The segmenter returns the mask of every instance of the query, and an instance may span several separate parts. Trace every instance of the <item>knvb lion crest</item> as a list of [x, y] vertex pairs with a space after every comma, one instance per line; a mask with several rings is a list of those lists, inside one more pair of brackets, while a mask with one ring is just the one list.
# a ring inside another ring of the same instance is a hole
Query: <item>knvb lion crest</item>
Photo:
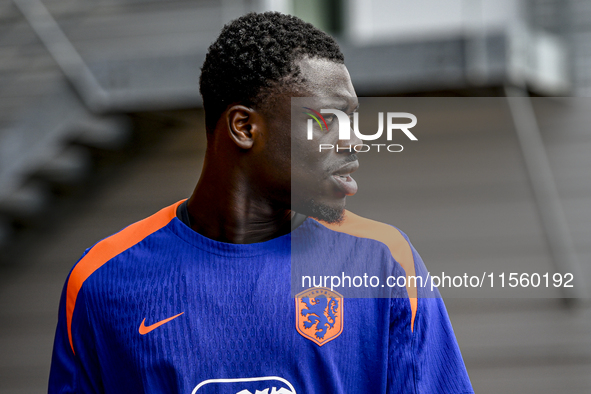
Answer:
[[300, 293], [295, 297], [296, 307], [296, 328], [299, 333], [306, 338], [316, 343], [317, 345], [322, 346], [340, 335], [343, 329], [343, 299], [342, 295], [327, 288], [311, 288]]

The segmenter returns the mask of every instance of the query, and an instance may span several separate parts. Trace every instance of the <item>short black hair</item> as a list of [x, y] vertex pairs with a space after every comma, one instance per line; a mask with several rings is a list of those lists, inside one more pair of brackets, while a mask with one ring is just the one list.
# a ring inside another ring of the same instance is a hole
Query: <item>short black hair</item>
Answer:
[[230, 104], [239, 103], [257, 108], [262, 104], [265, 89], [270, 89], [288, 83], [298, 83], [299, 70], [294, 66], [294, 62], [305, 57], [325, 59], [344, 64], [344, 57], [336, 41], [329, 35], [296, 17], [275, 12], [264, 13], [249, 13], [225, 25], [216, 41], [210, 46], [201, 70], [200, 83], [200, 90], [206, 115], [206, 126], [208, 131], [212, 131], [223, 112]]

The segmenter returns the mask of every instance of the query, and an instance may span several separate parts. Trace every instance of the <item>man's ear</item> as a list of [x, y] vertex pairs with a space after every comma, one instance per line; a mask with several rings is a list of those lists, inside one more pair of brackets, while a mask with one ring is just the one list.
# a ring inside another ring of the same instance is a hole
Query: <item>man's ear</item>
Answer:
[[228, 131], [231, 138], [241, 149], [251, 149], [255, 140], [260, 132], [261, 128], [260, 123], [261, 119], [260, 115], [253, 109], [242, 105], [234, 105], [226, 110], [228, 125]]

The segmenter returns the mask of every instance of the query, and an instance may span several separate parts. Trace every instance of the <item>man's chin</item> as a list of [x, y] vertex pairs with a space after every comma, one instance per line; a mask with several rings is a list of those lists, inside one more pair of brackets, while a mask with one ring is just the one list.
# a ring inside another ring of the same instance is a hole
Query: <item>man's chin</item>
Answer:
[[344, 218], [345, 208], [344, 203], [342, 206], [334, 207], [321, 203], [317, 202], [314, 200], [309, 200], [296, 210], [297, 212], [301, 213], [318, 220], [332, 224], [338, 224], [342, 222]]

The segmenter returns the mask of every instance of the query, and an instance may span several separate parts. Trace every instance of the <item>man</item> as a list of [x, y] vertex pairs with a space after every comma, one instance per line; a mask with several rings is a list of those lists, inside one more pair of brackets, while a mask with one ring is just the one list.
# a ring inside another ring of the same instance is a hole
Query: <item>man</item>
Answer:
[[[227, 25], [210, 48], [202, 69], [200, 87], [204, 102], [208, 143], [203, 171], [192, 196], [126, 228], [88, 249], [71, 271], [62, 295], [50, 377], [50, 393], [91, 392], [122, 393], [378, 393], [418, 392], [435, 393], [464, 393], [473, 392], [444, 307], [439, 298], [423, 299], [411, 286], [389, 298], [345, 298], [325, 288], [312, 288], [293, 298], [290, 293], [293, 248], [318, 266], [347, 254], [397, 276], [425, 274], [424, 265], [404, 235], [393, 227], [364, 219], [344, 210], [346, 197], [358, 189], [350, 174], [358, 168], [357, 158], [347, 146], [361, 141], [340, 141], [332, 120], [327, 118], [326, 130], [316, 129], [314, 142], [291, 128], [291, 97], [310, 97], [312, 105], [337, 107], [350, 115], [357, 108], [357, 98], [340, 51], [334, 39], [297, 18], [276, 13], [248, 14]], [[335, 144], [343, 149], [320, 153], [313, 147], [320, 141]]]

